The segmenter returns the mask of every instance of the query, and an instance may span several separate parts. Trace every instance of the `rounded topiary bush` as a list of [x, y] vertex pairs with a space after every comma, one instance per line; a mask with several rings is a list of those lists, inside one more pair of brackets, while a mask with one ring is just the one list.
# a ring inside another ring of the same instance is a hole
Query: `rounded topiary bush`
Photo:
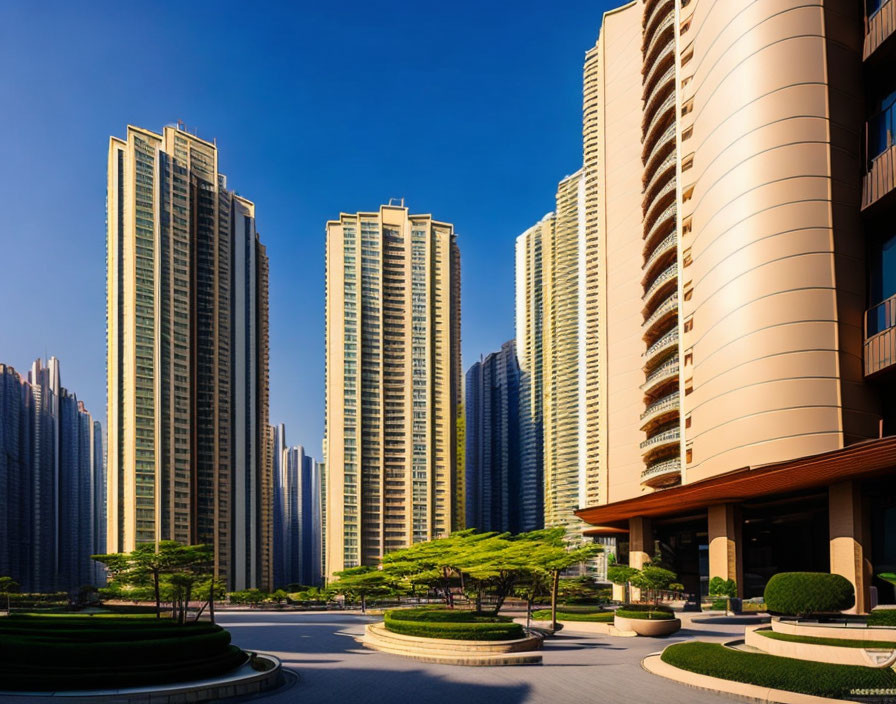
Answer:
[[835, 574], [807, 572], [787, 572], [774, 575], [769, 581], [764, 591], [764, 599], [769, 612], [793, 616], [806, 616], [814, 614], [840, 612], [855, 605], [855, 593], [853, 585], [843, 576]]

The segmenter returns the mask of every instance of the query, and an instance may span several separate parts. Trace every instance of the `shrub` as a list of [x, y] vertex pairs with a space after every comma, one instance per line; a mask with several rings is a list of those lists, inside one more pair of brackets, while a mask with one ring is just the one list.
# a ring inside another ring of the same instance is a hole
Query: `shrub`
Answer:
[[670, 620], [675, 618], [674, 612], [660, 609], [652, 610], [630, 610], [621, 608], [616, 610], [615, 614], [622, 618], [626, 618], [640, 620]]
[[896, 649], [896, 642], [872, 641], [849, 639], [817, 637], [776, 632], [771, 630], [761, 630], [756, 632], [761, 636], [776, 640], [799, 643], [839, 647], [873, 649]]
[[523, 638], [525, 634], [520, 625], [505, 617], [481, 614], [475, 612], [431, 609], [392, 609], [385, 613], [384, 622], [388, 631], [410, 636], [464, 640], [509, 640]]
[[659, 612], [657, 611], [667, 612], [673, 614], [673, 610], [670, 606], [659, 604], [655, 605], [651, 604], [629, 603], [621, 606], [620, 609], [632, 612]]
[[867, 618], [867, 624], [870, 626], [885, 626], [896, 627], [896, 609], [882, 609], [872, 611]]
[[[596, 610], [588, 612], [579, 610], [575, 611], [570, 611], [565, 609], [562, 611], [557, 611], [557, 621], [597, 622], [602, 623], [611, 623], [614, 618], [614, 612]], [[547, 621], [551, 619], [551, 611], [547, 609], [532, 612], [532, 619]]]
[[735, 580], [731, 579], [726, 579], [716, 576], [711, 579], [709, 583], [708, 592], [710, 596], [724, 597], [733, 598], [737, 596], [737, 589]]
[[896, 673], [890, 668], [880, 669], [858, 666], [827, 664], [735, 650], [717, 644], [697, 641], [672, 645], [664, 650], [661, 658], [664, 662], [688, 671], [734, 681], [824, 697], [847, 698], [853, 690], [896, 689]]
[[807, 616], [813, 614], [837, 612], [850, 608], [855, 602], [854, 586], [844, 577], [836, 574], [805, 572], [776, 573], [769, 581], [765, 589], [764, 598], [770, 612], [794, 616]]

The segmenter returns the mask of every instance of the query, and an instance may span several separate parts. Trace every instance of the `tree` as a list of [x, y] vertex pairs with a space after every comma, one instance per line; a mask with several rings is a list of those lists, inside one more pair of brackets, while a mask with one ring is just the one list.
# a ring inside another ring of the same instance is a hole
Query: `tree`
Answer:
[[632, 576], [630, 581], [633, 586], [647, 592], [649, 602], [651, 594], [653, 595], [653, 603], [656, 604], [659, 590], [668, 589], [677, 577], [676, 573], [670, 570], [650, 564], [647, 564], [636, 574]]
[[20, 590], [20, 585], [10, 577], [6, 576], [2, 576], [0, 579], [0, 594], [6, 595], [6, 608], [7, 616], [10, 616], [10, 595], [13, 593], [18, 593]]
[[639, 570], [628, 565], [614, 564], [608, 568], [607, 575], [607, 579], [613, 584], [623, 587], [625, 591], [623, 600], [627, 603], [630, 599], [630, 593], [629, 589], [632, 578], [638, 574]]
[[366, 601], [369, 596], [385, 596], [395, 592], [394, 584], [387, 574], [382, 570], [372, 566], [359, 566], [334, 573], [338, 577], [338, 581], [329, 586], [332, 591], [360, 599], [362, 613], [366, 613]]

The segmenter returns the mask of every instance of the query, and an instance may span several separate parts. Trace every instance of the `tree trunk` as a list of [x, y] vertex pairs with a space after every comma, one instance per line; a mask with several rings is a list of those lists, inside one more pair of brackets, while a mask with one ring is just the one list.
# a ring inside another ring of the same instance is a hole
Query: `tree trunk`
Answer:
[[362, 614], [366, 614], [366, 595], [362, 593], [361, 598], [361, 606]]
[[483, 591], [481, 585], [482, 584], [478, 584], [476, 592], [476, 612], [479, 613], [482, 611], [482, 603]]
[[210, 620], [212, 624], [215, 624], [214, 599], [215, 583], [213, 578], [210, 583], [209, 596], [209, 606]]
[[526, 625], [527, 631], [530, 627], [531, 614], [532, 608], [531, 610], [532, 604], [532, 596], [531, 591], [527, 596], [527, 621]]
[[160, 596], [159, 575], [159, 571], [154, 571], [153, 576], [154, 592], [156, 604], [156, 617], [161, 619], [161, 601]]
[[551, 614], [552, 630], [557, 631], [557, 626], [556, 611], [559, 586], [560, 570], [554, 570], [552, 574], [551, 601]]

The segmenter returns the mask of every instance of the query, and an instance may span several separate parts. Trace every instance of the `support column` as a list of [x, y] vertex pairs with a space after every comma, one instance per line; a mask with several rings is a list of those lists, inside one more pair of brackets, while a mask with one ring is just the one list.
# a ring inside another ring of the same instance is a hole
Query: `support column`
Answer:
[[[638, 516], [629, 519], [629, 566], [640, 569], [652, 559], [655, 547], [650, 519]], [[630, 597], [632, 601], [640, 600], [640, 590], [632, 586]]]
[[737, 587], [737, 596], [743, 598], [742, 528], [742, 523], [739, 507], [730, 503], [710, 506], [707, 511], [709, 554], [709, 578], [718, 577], [735, 580]]
[[857, 484], [849, 481], [829, 486], [829, 515], [830, 573], [843, 575], [853, 584], [856, 594], [856, 603], [854, 608], [847, 611], [851, 613], [866, 613], [870, 605], [871, 564], [869, 557], [870, 544], [868, 540], [867, 517], [863, 507], [861, 493]]

